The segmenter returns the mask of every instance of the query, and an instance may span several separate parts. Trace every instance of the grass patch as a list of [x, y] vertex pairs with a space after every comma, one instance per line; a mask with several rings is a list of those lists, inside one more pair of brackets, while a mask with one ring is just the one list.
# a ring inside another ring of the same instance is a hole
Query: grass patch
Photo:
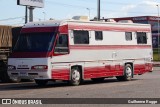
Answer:
[[158, 55], [158, 48], [154, 48], [153, 51], [153, 61], [160, 61], [160, 57], [159, 59], [160, 55]]
[[157, 54], [153, 54], [153, 61], [160, 61], [159, 59], [159, 55]]

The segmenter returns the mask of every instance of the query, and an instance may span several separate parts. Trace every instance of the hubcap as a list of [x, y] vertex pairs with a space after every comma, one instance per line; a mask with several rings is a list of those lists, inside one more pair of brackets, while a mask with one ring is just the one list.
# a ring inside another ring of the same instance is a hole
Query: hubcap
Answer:
[[72, 73], [72, 79], [73, 81], [77, 81], [80, 80], [80, 73], [76, 70], [75, 69]]
[[130, 67], [126, 67], [126, 75], [127, 77], [131, 77], [132, 75], [132, 71]]

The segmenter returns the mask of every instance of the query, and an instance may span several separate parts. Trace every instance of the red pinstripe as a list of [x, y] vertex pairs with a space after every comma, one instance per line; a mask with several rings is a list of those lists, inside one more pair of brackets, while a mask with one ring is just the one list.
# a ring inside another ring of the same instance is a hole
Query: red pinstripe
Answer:
[[128, 31], [133, 32], [151, 32], [151, 29], [149, 28], [141, 28], [137, 26], [136, 28], [132, 26], [133, 27], [127, 26], [129, 27], [120, 26], [122, 27], [112, 26], [102, 26], [88, 25], [69, 25], [69, 29], [78, 29], [89, 30], [93, 30], [98, 31], [96, 30], [109, 31], [123, 31], [130, 32]]
[[106, 49], [110, 49], [108, 50], [113, 49], [150, 49], [153, 47], [150, 45], [72, 45], [71, 44], [70, 49], [88, 49], [86, 50], [90, 49], [94, 50], [93, 49], [97, 50]]

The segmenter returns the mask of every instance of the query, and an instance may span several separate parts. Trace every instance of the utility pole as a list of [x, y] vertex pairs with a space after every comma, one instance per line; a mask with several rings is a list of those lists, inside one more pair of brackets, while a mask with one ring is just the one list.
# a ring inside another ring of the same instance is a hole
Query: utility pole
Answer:
[[159, 36], [160, 32], [159, 31], [160, 26], [159, 23], [160, 23], [159, 18], [160, 17], [159, 12], [159, 5], [157, 5], [158, 17], [158, 27], [157, 25], [158, 29], [158, 60], [160, 60], [160, 49], [159, 51], [160, 46], [159, 48], [160, 43], [159, 45], [160, 41], [159, 38], [160, 40]]
[[97, 21], [100, 21], [100, 6], [101, 8], [100, 4], [100, 0], [97, 0]]
[[34, 8], [35, 7], [31, 6], [29, 8], [29, 22], [33, 22], [33, 12]]
[[88, 10], [89, 14], [88, 15], [90, 20], [90, 8], [85, 8]]
[[44, 16], [44, 22], [46, 19], [46, 14], [47, 13], [43, 12]]

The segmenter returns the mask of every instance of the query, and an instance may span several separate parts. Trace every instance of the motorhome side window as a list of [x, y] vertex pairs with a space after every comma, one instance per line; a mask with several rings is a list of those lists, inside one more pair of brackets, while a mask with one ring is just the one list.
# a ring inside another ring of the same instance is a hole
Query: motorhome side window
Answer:
[[131, 41], [132, 39], [132, 32], [125, 32], [125, 37], [126, 41]]
[[74, 44], [89, 44], [89, 32], [87, 31], [78, 30], [74, 30], [73, 32], [74, 36]]
[[137, 32], [137, 44], [147, 44], [147, 34], [144, 32]]
[[103, 35], [102, 31], [95, 31], [95, 40], [103, 40]]
[[63, 53], [61, 54], [65, 53], [68, 53], [69, 52], [68, 43], [68, 36], [64, 34], [63, 34], [59, 35], [59, 36], [57, 40], [54, 52], [57, 53]]

